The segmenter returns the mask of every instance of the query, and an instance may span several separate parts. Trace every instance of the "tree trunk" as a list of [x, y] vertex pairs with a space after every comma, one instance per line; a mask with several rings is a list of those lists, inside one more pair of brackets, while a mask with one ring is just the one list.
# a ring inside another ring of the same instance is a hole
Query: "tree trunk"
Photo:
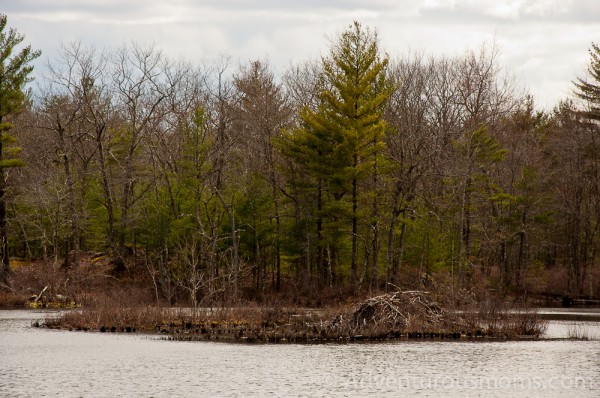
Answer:
[[[358, 194], [357, 179], [353, 177], [352, 182], [352, 242], [351, 265], [351, 281], [352, 289], [356, 291], [358, 290], [357, 270], [358, 252], [358, 223], [357, 208]], [[358, 157], [355, 153], [354, 158], [354, 168], [356, 169], [358, 163]]]
[[[380, 248], [379, 243], [379, 217], [378, 194], [377, 192], [378, 188], [378, 173], [377, 152], [375, 152], [374, 157], [373, 186], [374, 197], [373, 198], [373, 211], [371, 227], [372, 231], [372, 246], [373, 260], [371, 270], [370, 290], [379, 288], [379, 277], [378, 272], [379, 252]], [[378, 145], [376, 137], [374, 141], [374, 146]]]
[[322, 182], [319, 178], [317, 189], [317, 221], [316, 219], [317, 227], [317, 271], [320, 281], [325, 265], [325, 261], [322, 231], [323, 233], [322, 207], [323, 206], [322, 199]]
[[[0, 283], [3, 287], [10, 288], [10, 278], [11, 270], [10, 266], [9, 249], [7, 225], [7, 218], [5, 198], [6, 184], [6, 174], [3, 168], [0, 168], [0, 242], [1, 260]], [[0, 136], [0, 160], [3, 159], [3, 142]], [[2, 119], [0, 116], [0, 123], [2, 123]]]
[[115, 227], [114, 207], [113, 202], [113, 196], [110, 184], [107, 170], [106, 161], [103, 142], [102, 142], [105, 126], [97, 128], [95, 140], [98, 152], [98, 157], [101, 174], [105, 206], [107, 210], [108, 224], [108, 242], [112, 257], [117, 258], [116, 246]]
[[[74, 184], [72, 176], [69, 158], [66, 152], [63, 156], [63, 162], [68, 192], [70, 208], [71, 208], [71, 225], [73, 245], [73, 266], [76, 270], [79, 266], [80, 237], [79, 230], [79, 222], [75, 199]], [[69, 253], [67, 251], [67, 257], [69, 257]]]
[[525, 260], [525, 250], [526, 240], [525, 225], [526, 221], [527, 213], [528, 212], [524, 211], [522, 217], [522, 221], [521, 230], [519, 233], [519, 250], [517, 264], [515, 272], [515, 286], [518, 290], [522, 285], [522, 276]]
[[276, 282], [275, 287], [276, 291], [280, 291], [281, 285], [281, 260], [280, 245], [281, 223], [279, 211], [279, 200], [276, 187], [275, 178], [273, 170], [271, 170], [271, 181], [273, 193], [274, 206], [276, 227], [276, 240], [275, 244], [276, 256], [275, 260], [276, 262]]
[[231, 282], [232, 287], [230, 299], [235, 300], [237, 299], [238, 291], [238, 284], [239, 262], [239, 247], [237, 235], [237, 230], [235, 218], [234, 214], [232, 210], [226, 203], [224, 199], [219, 190], [215, 190], [215, 194], [217, 195], [223, 206], [230, 220], [231, 234], [232, 244], [231, 249], [232, 253], [231, 258], [231, 266], [230, 270]]

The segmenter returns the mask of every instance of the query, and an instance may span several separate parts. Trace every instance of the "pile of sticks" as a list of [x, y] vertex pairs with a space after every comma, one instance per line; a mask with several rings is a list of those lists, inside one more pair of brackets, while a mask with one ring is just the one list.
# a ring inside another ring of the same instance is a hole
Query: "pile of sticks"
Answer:
[[429, 298], [429, 292], [421, 291], [399, 291], [370, 298], [361, 303], [353, 315], [353, 321], [356, 327], [362, 327], [366, 326], [375, 327], [382, 327], [402, 330], [409, 329], [419, 326], [432, 326], [440, 324], [444, 321], [445, 311]]

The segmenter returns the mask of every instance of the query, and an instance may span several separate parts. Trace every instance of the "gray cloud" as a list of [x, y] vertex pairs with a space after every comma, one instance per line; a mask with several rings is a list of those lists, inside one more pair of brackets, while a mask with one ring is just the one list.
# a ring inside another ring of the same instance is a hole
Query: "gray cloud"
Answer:
[[[422, 51], [432, 55], [460, 53], [494, 39], [502, 49], [501, 60], [536, 97], [543, 106], [550, 107], [570, 93], [570, 81], [584, 72], [590, 42], [597, 39], [600, 28], [600, 2], [593, 0], [319, 0], [293, 1], [271, 0], [173, 0], [169, 1], [143, 0], [18, 0], [2, 5], [3, 12], [9, 15], [9, 24], [26, 35], [26, 42], [42, 50], [46, 59], [53, 59], [60, 41], [80, 40], [85, 44], [101, 47], [114, 47], [131, 40], [143, 43], [154, 43], [172, 56], [182, 56], [193, 61], [215, 57], [225, 52], [244, 62], [249, 59], [269, 58], [273, 67], [282, 68], [291, 61], [314, 58], [327, 51], [327, 37], [334, 36], [355, 19], [378, 29], [383, 47], [392, 55], [406, 54], [409, 50]], [[44, 71], [41, 60], [37, 71]]]

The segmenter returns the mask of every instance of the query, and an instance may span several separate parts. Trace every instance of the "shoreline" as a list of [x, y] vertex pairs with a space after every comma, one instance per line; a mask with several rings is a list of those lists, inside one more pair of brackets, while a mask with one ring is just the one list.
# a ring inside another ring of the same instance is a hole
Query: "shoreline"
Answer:
[[[41, 317], [32, 322], [31, 326], [51, 330], [74, 331], [107, 334], [134, 334], [167, 341], [196, 341], [259, 344], [337, 344], [421, 341], [439, 342], [448, 341], [466, 342], [564, 340], [597, 340], [597, 333], [579, 333], [587, 326], [577, 326], [579, 322], [589, 325], [600, 324], [594, 317], [576, 319], [571, 326], [562, 316], [542, 316], [537, 312], [539, 321], [538, 326], [542, 326], [544, 330], [539, 329], [537, 334], [517, 334], [514, 327], [506, 328], [513, 320], [505, 319], [504, 326], [496, 323], [495, 328], [496, 332], [489, 333], [485, 327], [450, 327], [436, 329], [388, 330], [371, 328], [337, 329], [331, 325], [331, 309], [302, 309], [303, 313], [297, 311], [288, 313], [288, 319], [269, 323], [263, 319], [245, 320], [241, 319], [242, 310], [253, 316], [257, 316], [257, 308], [237, 307], [236, 313], [224, 312], [217, 317], [215, 313], [210, 317], [200, 317], [199, 313], [207, 314], [207, 309], [179, 308], [140, 308], [120, 309], [123, 315], [133, 312], [146, 311], [146, 315], [152, 316], [137, 318], [135, 325], [132, 319], [124, 316], [120, 319], [93, 324], [75, 321], [74, 315], [98, 316], [100, 310], [84, 309], [33, 309], [13, 307], [3, 310], [39, 313]], [[557, 336], [555, 328], [553, 334], [546, 327], [553, 322], [562, 324], [562, 336]], [[560, 315], [562, 309], [554, 308], [551, 314]], [[589, 314], [595, 314], [598, 308], [591, 308]], [[187, 312], [188, 318], [181, 315]], [[535, 313], [533, 308], [528, 314]], [[545, 336], [547, 330], [550, 336]]]
[[503, 311], [492, 305], [483, 306], [476, 311], [462, 312], [444, 309], [430, 299], [428, 292], [416, 291], [399, 291], [369, 298], [353, 306], [332, 307], [314, 310], [304, 308], [247, 306], [211, 309], [199, 308], [122, 307], [115, 306], [65, 311], [57, 317], [47, 318], [42, 325], [52, 329], [109, 332], [152, 332], [172, 340], [192, 341], [201, 340], [221, 340], [249, 342], [291, 342], [372, 341], [407, 339], [427, 339], [436, 340], [470, 338], [509, 339], [520, 337], [537, 338], [545, 332], [546, 322], [539, 318], [536, 312], [522, 309], [518, 311]]

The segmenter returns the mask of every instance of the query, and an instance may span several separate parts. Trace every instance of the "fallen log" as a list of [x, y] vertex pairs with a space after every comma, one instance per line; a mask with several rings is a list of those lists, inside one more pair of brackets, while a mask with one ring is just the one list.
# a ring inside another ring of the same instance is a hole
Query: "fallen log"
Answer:
[[48, 288], [48, 286], [45, 286], [36, 298], [34, 299], [33, 303], [37, 303], [41, 298], [45, 292]]

